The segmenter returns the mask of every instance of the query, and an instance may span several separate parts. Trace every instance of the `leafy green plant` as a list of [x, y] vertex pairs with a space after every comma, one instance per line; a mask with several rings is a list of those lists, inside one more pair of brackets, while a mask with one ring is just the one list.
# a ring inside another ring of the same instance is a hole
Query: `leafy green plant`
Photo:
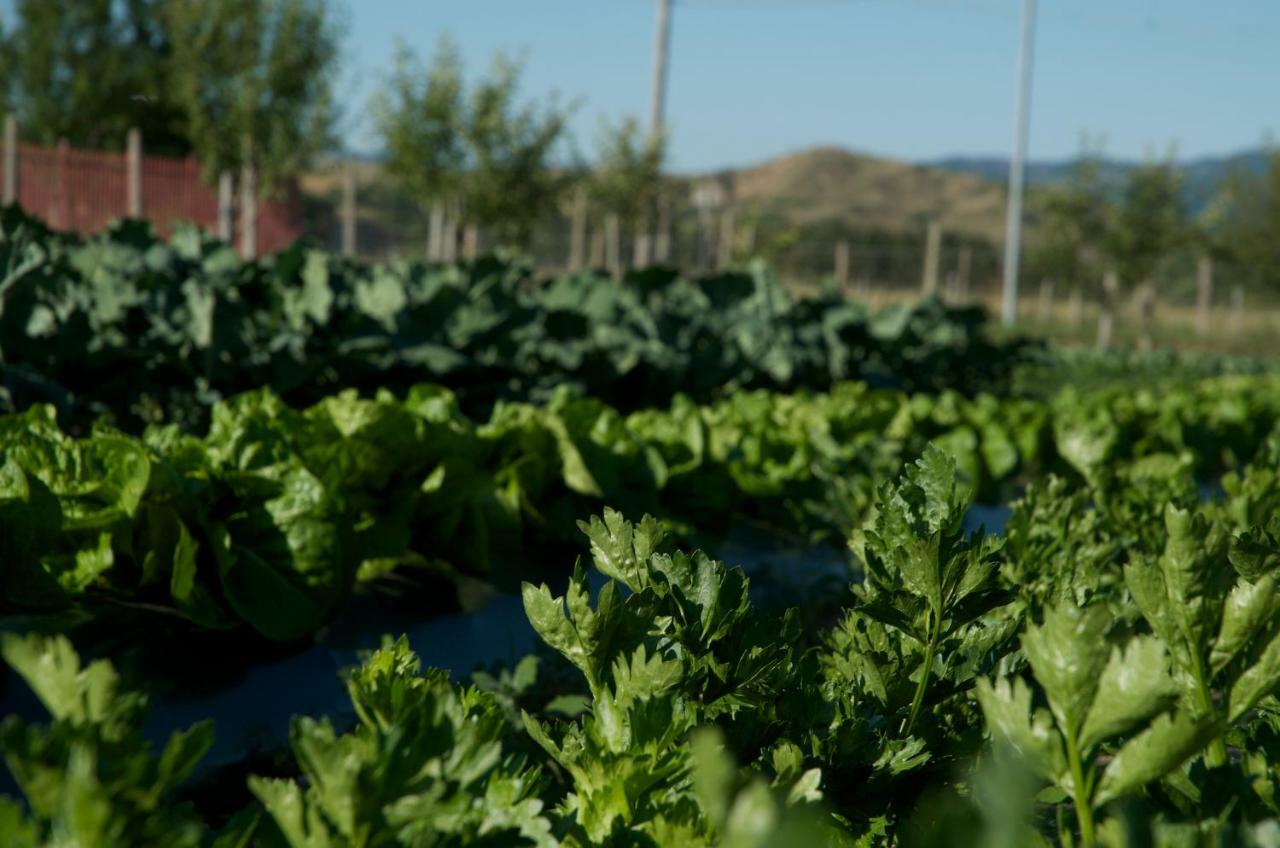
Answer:
[[[953, 686], [973, 673], [973, 665], [1012, 633], [1008, 625], [979, 621], [1007, 601], [996, 580], [1000, 539], [980, 533], [966, 534], [962, 523], [970, 500], [958, 481], [954, 459], [932, 445], [914, 465], [909, 465], [897, 483], [882, 486], [871, 527], [855, 534], [851, 546], [865, 568], [864, 582], [858, 589], [854, 617], [843, 626], [850, 638], [844, 643], [864, 680], [887, 706], [891, 705], [890, 685], [902, 679], [914, 679], [914, 688], [898, 732], [910, 737], [938, 676]], [[891, 672], [872, 645], [877, 641], [890, 649], [895, 667]], [[859, 631], [867, 634], [863, 639], [852, 634]]]
[[350, 733], [338, 734], [328, 720], [294, 719], [290, 739], [305, 780], [250, 778], [250, 787], [274, 822], [280, 842], [293, 848], [366, 847], [411, 844], [554, 844], [538, 793], [540, 774], [503, 749], [507, 725], [493, 697], [472, 688], [458, 690], [441, 671], [423, 672], [404, 638], [384, 645], [348, 676], [347, 685], [359, 722]]
[[[213, 722], [205, 721], [170, 736], [161, 753], [154, 754], [142, 733], [147, 701], [142, 695], [124, 690], [110, 662], [96, 661], [84, 666], [66, 638], [4, 635], [0, 640], [0, 654], [31, 688], [53, 720], [46, 726], [28, 725], [12, 715], [0, 722], [0, 744], [6, 764], [26, 799], [26, 812], [6, 799], [0, 799], [0, 824], [7, 844], [16, 846], [63, 845], [91, 846], [160, 845], [195, 848], [206, 843], [208, 831], [189, 804], [178, 802], [179, 793], [213, 741]], [[229, 830], [224, 845], [238, 844], [236, 833]]]
[[[1237, 565], [1235, 570], [1229, 567], [1228, 541], [1222, 525], [1208, 523], [1203, 517], [1170, 506], [1165, 513], [1167, 540], [1159, 557], [1134, 558], [1125, 568], [1125, 579], [1134, 602], [1156, 635], [1168, 646], [1186, 710], [1221, 724], [1238, 721], [1280, 685], [1280, 611], [1276, 607], [1275, 569], [1257, 570]], [[1210, 766], [1222, 766], [1228, 757], [1221, 738], [1212, 744], [1208, 756]]]
[[1016, 750], [1036, 773], [1073, 804], [1081, 847], [1093, 846], [1097, 842], [1096, 814], [1107, 803], [1134, 793], [1179, 767], [1221, 730], [1217, 722], [1183, 709], [1171, 710], [1178, 693], [1163, 643], [1151, 636], [1136, 636], [1117, 646], [1107, 636], [1113, 620], [1103, 605], [1078, 606], [1068, 601], [1046, 610], [1042, 623], [1029, 625], [1020, 643], [1031, 670], [1034, 686], [1021, 676], [979, 681], [976, 693], [992, 737]]

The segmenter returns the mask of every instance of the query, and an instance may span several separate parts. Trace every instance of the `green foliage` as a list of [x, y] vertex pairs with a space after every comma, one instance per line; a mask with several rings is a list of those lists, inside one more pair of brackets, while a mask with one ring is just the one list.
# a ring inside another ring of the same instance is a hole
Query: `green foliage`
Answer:
[[601, 130], [596, 163], [588, 182], [588, 191], [592, 201], [599, 210], [617, 215], [624, 226], [635, 226], [657, 201], [662, 182], [662, 165], [665, 155], [665, 139], [649, 137], [635, 118], [628, 117], [615, 126], [606, 124]]
[[397, 42], [391, 75], [371, 103], [386, 153], [386, 168], [405, 192], [423, 204], [452, 195], [461, 190], [460, 180], [467, 154], [463, 137], [465, 114], [463, 71], [457, 47], [446, 37], [442, 37], [429, 68], [423, 68], [410, 48], [402, 41]]
[[446, 844], [554, 844], [538, 793], [539, 773], [504, 751], [505, 721], [493, 697], [473, 689], [458, 690], [439, 670], [423, 673], [404, 639], [386, 644], [347, 677], [348, 691], [360, 721], [352, 731], [339, 735], [327, 720], [296, 718], [291, 729], [291, 744], [305, 780], [250, 778], [250, 787], [276, 825], [278, 843], [295, 848]]
[[[208, 831], [189, 804], [178, 802], [178, 792], [213, 742], [213, 723], [205, 721], [172, 735], [157, 756], [141, 735], [147, 700], [138, 694], [124, 691], [111, 664], [100, 660], [84, 666], [66, 638], [18, 637], [6, 633], [0, 643], [4, 661], [24, 679], [53, 719], [48, 726], [29, 725], [10, 715], [0, 725], [0, 744], [6, 765], [26, 799], [25, 811], [7, 800], [0, 807], [0, 823], [6, 846], [83, 846], [94, 848], [161, 845], [193, 848], [205, 844]], [[228, 830], [228, 845], [237, 836]]]
[[1187, 222], [1180, 196], [1181, 175], [1170, 162], [1155, 162], [1133, 169], [1128, 176], [1113, 214], [1105, 240], [1105, 252], [1124, 282], [1130, 285], [1137, 285], [1150, 281], [1159, 264], [1186, 233]]
[[966, 394], [1003, 385], [1025, 344], [992, 342], [980, 311], [950, 310], [934, 300], [873, 315], [839, 298], [796, 301], [766, 269], [691, 279], [653, 270], [616, 284], [590, 275], [541, 280], [522, 262], [488, 258], [468, 266], [426, 266], [412, 262], [367, 266], [300, 245], [261, 262], [239, 263], [233, 251], [188, 228], [161, 243], [141, 224], [124, 225], [82, 244], [41, 233], [36, 222], [10, 211], [1, 225], [0, 268], [5, 270], [0, 330], [4, 385], [19, 411], [36, 402], [59, 403], [63, 419], [87, 424], [103, 413], [135, 430], [150, 422], [200, 427], [216, 400], [266, 385], [297, 406], [311, 405], [340, 389], [406, 391], [417, 382], [438, 381], [458, 390], [468, 411], [486, 415], [497, 399], [546, 401], [560, 387], [575, 388], [628, 411], [667, 405], [680, 392], [704, 403], [747, 388], [824, 390], [846, 379], [871, 378], [913, 390], [953, 389]]
[[314, 156], [331, 148], [336, 117], [332, 89], [339, 48], [338, 24], [328, 0], [163, 0], [157, 14], [171, 43], [172, 59], [161, 69], [169, 79], [173, 101], [182, 111], [187, 136], [209, 179], [251, 163], [257, 169], [266, 190], [297, 174]]
[[171, 49], [169, 35], [158, 19], [167, 0], [132, 0], [122, 3], [109, 0], [23, 0], [11, 5], [13, 24], [0, 30], [0, 110], [18, 118], [25, 138], [49, 146], [65, 140], [74, 145], [96, 148], [123, 149], [129, 128], [140, 128], [151, 150], [180, 155], [190, 150], [191, 140], [184, 129], [181, 112], [166, 86], [166, 69]]
[[524, 244], [534, 223], [553, 207], [562, 184], [552, 164], [565, 135], [570, 111], [553, 100], [545, 104], [521, 104], [517, 101], [521, 65], [504, 54], [496, 54], [490, 72], [466, 91], [462, 65], [457, 49], [447, 37], [441, 40], [430, 68], [424, 68], [410, 47], [398, 43], [393, 71], [371, 104], [388, 157], [388, 171], [421, 206], [448, 201], [461, 205], [461, 219], [485, 227], [510, 243]]
[[[802, 664], [792, 646], [798, 634], [792, 614], [772, 623], [752, 611], [743, 574], [703, 555], [660, 552], [665, 534], [651, 517], [634, 526], [615, 511], [608, 512], [580, 526], [590, 539], [594, 567], [608, 579], [592, 608], [585, 572], [577, 569], [565, 597], [553, 597], [546, 586], [524, 585], [524, 607], [538, 635], [583, 672], [591, 695], [590, 709], [580, 720], [556, 724], [525, 714], [525, 729], [570, 776], [570, 792], [556, 810], [564, 820], [565, 844], [586, 845], [617, 840], [628, 830], [660, 844], [772, 844], [805, 819], [778, 802], [762, 780], [750, 783], [734, 795], [735, 778], [721, 747], [752, 753], [775, 743], [789, 718], [784, 707], [803, 689], [814, 695], [811, 664]], [[794, 804], [819, 800], [820, 770], [802, 768], [799, 749], [779, 742], [774, 785]], [[709, 724], [726, 726], [725, 735], [691, 734], [692, 729]]]
[[[879, 697], [891, 720], [898, 720], [901, 736], [910, 736], [925, 705], [934, 703], [971, 679], [987, 653], [997, 649], [1016, 629], [1016, 620], [983, 620], [1005, 601], [995, 579], [1000, 540], [980, 533], [966, 535], [962, 523], [970, 499], [960, 487], [954, 459], [932, 444], [895, 485], [886, 483], [880, 492], [871, 527], [855, 535], [851, 546], [864, 567], [864, 582], [857, 588], [858, 604], [843, 624], [842, 665], [855, 671]], [[910, 678], [916, 678], [909, 706], [896, 697]]]
[[[1029, 626], [1021, 642], [1035, 681], [1034, 690], [1022, 676], [978, 683], [977, 696], [993, 736], [1019, 753], [1036, 773], [1073, 802], [1082, 846], [1095, 844], [1095, 810], [1109, 802], [1132, 793], [1176, 769], [1204, 746], [1214, 733], [1214, 723], [1184, 711], [1169, 711], [1178, 689], [1168, 670], [1165, 646], [1156, 638], [1136, 636], [1121, 646], [1107, 640], [1112, 618], [1102, 606], [1079, 607], [1069, 602], [1045, 611], [1043, 624]], [[1047, 701], [1048, 709], [1032, 704], [1037, 693]], [[1104, 766], [1098, 757], [1104, 747], [1110, 756]]]

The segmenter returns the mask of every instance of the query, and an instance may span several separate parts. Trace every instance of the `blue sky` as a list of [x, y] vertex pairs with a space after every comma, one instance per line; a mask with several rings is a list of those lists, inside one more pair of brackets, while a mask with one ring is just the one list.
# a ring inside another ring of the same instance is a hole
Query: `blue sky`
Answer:
[[[748, 163], [816, 144], [832, 144], [902, 159], [923, 160], [954, 154], [1006, 154], [1011, 144], [1019, 0], [676, 0], [669, 107], [674, 169], [693, 170]], [[1104, 153], [1131, 159], [1165, 151], [1172, 142], [1183, 157], [1230, 152], [1258, 145], [1270, 130], [1280, 130], [1280, 0], [1041, 0], [1030, 154], [1037, 159], [1071, 157], [1079, 148], [1082, 131], [1105, 139]], [[589, 152], [603, 116], [648, 115], [655, 0], [353, 0], [347, 7], [347, 52], [343, 93], [350, 104], [346, 136], [353, 150], [376, 150], [365, 109], [367, 97], [385, 73], [396, 36], [427, 53], [443, 31], [455, 37], [471, 70], [482, 69], [497, 49], [524, 53], [526, 94], [580, 99], [573, 127], [580, 146]]]

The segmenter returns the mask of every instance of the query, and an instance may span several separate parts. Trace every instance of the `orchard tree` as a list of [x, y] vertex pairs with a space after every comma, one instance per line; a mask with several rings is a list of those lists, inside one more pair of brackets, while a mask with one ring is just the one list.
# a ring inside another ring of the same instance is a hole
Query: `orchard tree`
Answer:
[[1254, 287], [1273, 286], [1280, 282], [1280, 151], [1272, 151], [1264, 174], [1258, 175], [1240, 168], [1230, 173], [1201, 219], [1201, 228], [1211, 255], [1231, 264], [1245, 283]]
[[468, 222], [492, 229], [502, 238], [519, 243], [527, 242], [534, 223], [555, 205], [565, 179], [554, 170], [555, 155], [565, 135], [570, 110], [552, 99], [545, 103], [519, 103], [517, 99], [521, 65], [500, 53], [494, 60], [490, 74], [477, 83], [470, 95], [464, 133], [469, 157], [464, 183], [466, 192], [466, 215]]
[[508, 242], [525, 243], [534, 224], [555, 204], [564, 180], [554, 168], [556, 155], [565, 135], [570, 110], [553, 99], [545, 103], [519, 102], [520, 64], [503, 54], [496, 56], [490, 72], [468, 88], [464, 83], [462, 63], [451, 41], [442, 40], [430, 65], [425, 67], [409, 47], [399, 46], [392, 74], [371, 104], [387, 157], [389, 173], [414, 200], [433, 211], [432, 242], [436, 241], [437, 223], [442, 207], [448, 209], [445, 242], [452, 245], [457, 223], [468, 225], [474, 237], [475, 228], [484, 227]]
[[339, 52], [339, 26], [328, 0], [162, 0], [161, 9], [171, 44], [170, 91], [183, 114], [187, 135], [208, 176], [252, 164], [257, 169], [264, 189], [297, 174], [314, 156], [330, 148], [334, 142], [336, 118], [332, 90]]
[[1181, 198], [1182, 176], [1171, 160], [1144, 164], [1132, 170], [1128, 175], [1113, 213], [1105, 243], [1106, 254], [1113, 264], [1122, 286], [1129, 290], [1144, 289], [1140, 311], [1140, 346], [1150, 349], [1152, 342], [1151, 332], [1154, 316], [1155, 276], [1161, 264], [1188, 234], [1188, 221]]
[[431, 245], [428, 250], [429, 258], [439, 258], [445, 202], [461, 196], [466, 154], [463, 132], [465, 101], [461, 59], [453, 42], [446, 36], [441, 39], [430, 67], [426, 69], [403, 41], [397, 44], [392, 71], [383, 90], [375, 94], [370, 106], [383, 144], [386, 171], [408, 196], [426, 208], [431, 207]]
[[112, 149], [123, 148], [129, 128], [140, 128], [152, 149], [181, 155], [191, 150], [181, 111], [166, 88], [172, 52], [161, 14], [166, 0], [15, 0], [11, 25], [0, 28], [0, 111], [12, 114], [20, 121], [26, 138], [49, 146], [63, 140], [78, 146]]
[[590, 181], [590, 194], [597, 209], [617, 215], [623, 224], [634, 226], [647, 214], [657, 199], [662, 180], [662, 166], [665, 154], [665, 139], [646, 133], [634, 117], [627, 117], [616, 125], [605, 124], [602, 129], [597, 150], [597, 162]]
[[1038, 207], [1040, 222], [1038, 243], [1035, 255], [1036, 264], [1047, 274], [1052, 276], [1078, 296], [1096, 287], [1101, 275], [1099, 266], [1107, 230], [1107, 201], [1101, 179], [1100, 163], [1095, 156], [1082, 156], [1077, 162], [1069, 179], [1065, 184], [1044, 189], [1038, 195]]

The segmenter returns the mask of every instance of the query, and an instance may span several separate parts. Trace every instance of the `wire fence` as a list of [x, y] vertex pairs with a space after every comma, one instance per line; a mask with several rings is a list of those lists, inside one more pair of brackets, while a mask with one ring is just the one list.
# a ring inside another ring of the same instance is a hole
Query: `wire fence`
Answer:
[[[664, 264], [695, 274], [737, 267], [757, 257], [800, 297], [832, 290], [875, 307], [934, 294], [955, 305], [982, 305], [995, 314], [1000, 297], [1000, 257], [992, 244], [941, 233], [889, 239], [882, 234], [826, 238], [762, 231], [759, 221], [730, 207], [714, 214], [688, 207], [672, 213], [662, 234], [642, 233], [600, 217], [577, 220], [572, 209], [563, 209], [539, 219], [521, 248], [543, 275], [594, 267], [617, 274], [650, 264]], [[1143, 334], [1171, 347], [1208, 347], [1243, 353], [1280, 352], [1280, 281], [1260, 282], [1252, 270], [1218, 262], [1206, 269], [1205, 258], [1188, 248], [1168, 257], [1148, 286], [1105, 286], [1105, 279], [1057, 280], [1036, 272], [1031, 262], [1019, 285], [1019, 322], [1047, 336], [1076, 344], [1094, 342], [1108, 319], [1118, 344]], [[6, 187], [24, 207], [56, 228], [87, 234], [101, 230], [112, 221], [138, 211], [164, 236], [183, 219], [234, 238], [241, 236], [237, 199], [204, 183], [197, 161], [20, 144], [4, 170], [17, 173], [17, 187]], [[327, 249], [348, 251], [368, 261], [427, 258], [431, 237], [430, 214], [382, 180], [373, 177], [377, 166], [335, 161], [256, 208], [257, 249], [272, 253], [303, 236]], [[499, 246], [485, 232], [455, 233], [461, 257]]]

